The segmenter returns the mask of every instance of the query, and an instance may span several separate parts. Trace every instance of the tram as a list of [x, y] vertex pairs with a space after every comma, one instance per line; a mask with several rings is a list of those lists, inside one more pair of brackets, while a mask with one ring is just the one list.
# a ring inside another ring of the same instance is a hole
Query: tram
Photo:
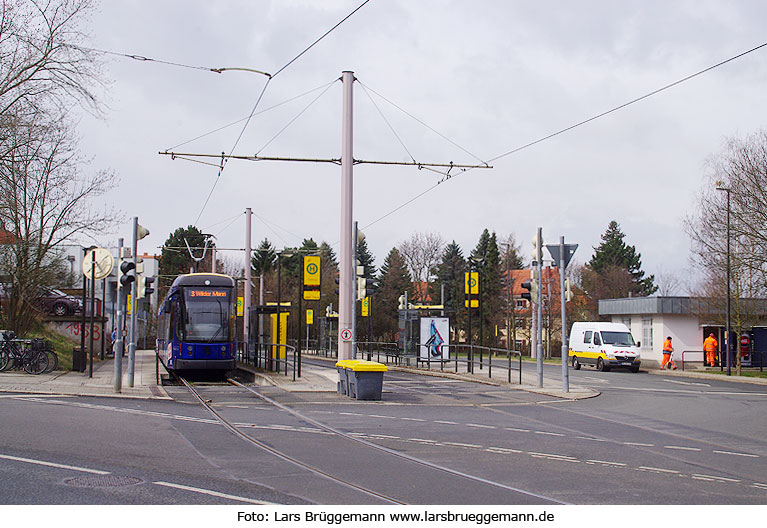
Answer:
[[158, 311], [157, 355], [169, 371], [201, 370], [212, 371], [234, 370], [236, 362], [236, 289], [234, 279], [226, 275], [210, 273], [193, 273], [176, 277]]

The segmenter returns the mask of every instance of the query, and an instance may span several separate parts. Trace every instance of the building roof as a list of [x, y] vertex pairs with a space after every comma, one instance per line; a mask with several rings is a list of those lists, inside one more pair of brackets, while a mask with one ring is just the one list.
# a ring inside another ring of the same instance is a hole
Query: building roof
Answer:
[[[724, 314], [723, 302], [713, 299], [693, 297], [672, 297], [655, 296], [651, 297], [635, 297], [599, 300], [599, 315], [652, 315], [657, 314], [704, 315]], [[767, 314], [767, 299], [761, 298], [749, 298], [741, 301], [749, 306], [748, 311], [755, 314]]]

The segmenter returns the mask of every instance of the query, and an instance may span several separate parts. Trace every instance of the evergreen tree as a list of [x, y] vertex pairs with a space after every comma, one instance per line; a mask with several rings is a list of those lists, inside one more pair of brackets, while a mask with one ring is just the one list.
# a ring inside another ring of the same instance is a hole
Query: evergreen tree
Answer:
[[483, 334], [482, 345], [487, 346], [494, 344], [494, 326], [502, 321], [503, 316], [502, 303], [501, 271], [500, 266], [501, 260], [495, 231], [491, 235], [486, 228], [481, 235], [477, 245], [470, 257], [475, 267], [480, 273], [480, 307], [479, 312], [483, 326]]
[[618, 223], [614, 220], [609, 223], [606, 232], [601, 236], [602, 242], [596, 249], [587, 266], [598, 276], [613, 274], [623, 269], [632, 277], [628, 292], [623, 292], [623, 297], [629, 294], [643, 296], [651, 295], [659, 289], [654, 284], [654, 276], [644, 277], [645, 272], [641, 270], [641, 254], [636, 252], [635, 246], [629, 246], [624, 242], [625, 234], [621, 231]]
[[390, 342], [394, 341], [398, 328], [398, 299], [406, 290], [410, 296], [412, 292], [411, 278], [404, 260], [396, 248], [392, 248], [385, 260], [379, 274], [379, 292], [373, 297], [374, 333], [379, 339]]
[[365, 267], [364, 277], [369, 278], [375, 278], [376, 272], [376, 268], [374, 264], [374, 258], [368, 248], [366, 240], [363, 239], [357, 243], [357, 259], [360, 265]]
[[454, 326], [458, 324], [458, 320], [464, 313], [464, 274], [466, 270], [466, 261], [459, 245], [454, 240], [444, 248], [441, 262], [437, 267], [437, 281], [430, 284], [430, 296], [436, 303], [440, 298], [442, 285], [444, 285], [444, 308], [449, 311]]
[[254, 252], [251, 259], [252, 268], [256, 276], [258, 276], [262, 273], [266, 274], [276, 269], [276, 250], [268, 239], [266, 237]]
[[162, 298], [176, 277], [182, 274], [189, 273], [190, 269], [198, 269], [202, 271], [209, 271], [212, 254], [210, 249], [216, 245], [210, 241], [204, 258], [198, 265], [190, 254], [187, 245], [192, 249], [194, 256], [198, 258], [202, 256], [202, 249], [197, 249], [205, 246], [205, 235], [194, 226], [190, 225], [185, 228], [178, 228], [167, 238], [161, 251], [161, 256], [159, 266], [159, 279], [158, 292]]

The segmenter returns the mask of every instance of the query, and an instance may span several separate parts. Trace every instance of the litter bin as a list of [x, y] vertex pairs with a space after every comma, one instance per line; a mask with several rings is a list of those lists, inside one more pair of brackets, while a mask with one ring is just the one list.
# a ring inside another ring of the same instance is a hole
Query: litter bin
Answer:
[[371, 361], [360, 360], [354, 362], [345, 368], [348, 381], [348, 396], [360, 400], [381, 400], [382, 394], [383, 375], [388, 369], [384, 364]]
[[84, 350], [80, 347], [74, 347], [72, 354], [72, 371], [80, 372], [84, 372], [86, 367], [86, 360]]
[[349, 395], [349, 376], [347, 371], [351, 371], [351, 366], [359, 361], [357, 360], [340, 360], [335, 364], [339, 377], [337, 385], [337, 393], [343, 395]]

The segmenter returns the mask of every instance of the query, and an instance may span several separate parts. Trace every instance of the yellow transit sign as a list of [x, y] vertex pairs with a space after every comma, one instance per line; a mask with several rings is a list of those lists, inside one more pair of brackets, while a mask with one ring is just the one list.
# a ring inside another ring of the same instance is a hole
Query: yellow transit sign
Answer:
[[303, 290], [303, 299], [306, 300], [320, 300], [320, 290]]
[[129, 294], [127, 294], [127, 305], [126, 314], [131, 316], [132, 312], [132, 296], [129, 292]]
[[479, 272], [465, 272], [465, 293], [471, 295], [475, 295], [479, 294]]
[[[478, 308], [479, 306], [479, 300], [477, 299], [471, 299], [471, 308]], [[465, 307], [469, 307], [469, 302], [470, 301], [466, 300], [464, 302]]]
[[320, 269], [321, 265], [319, 256], [304, 256], [304, 286], [320, 286]]
[[364, 297], [366, 298], [362, 299], [361, 306], [361, 316], [363, 317], [367, 317], [369, 316], [370, 308], [370, 297]]
[[313, 325], [313, 309], [307, 309], [306, 312], [306, 324], [309, 325]]
[[237, 316], [243, 316], [244, 314], [244, 298], [238, 295], [237, 300]]

